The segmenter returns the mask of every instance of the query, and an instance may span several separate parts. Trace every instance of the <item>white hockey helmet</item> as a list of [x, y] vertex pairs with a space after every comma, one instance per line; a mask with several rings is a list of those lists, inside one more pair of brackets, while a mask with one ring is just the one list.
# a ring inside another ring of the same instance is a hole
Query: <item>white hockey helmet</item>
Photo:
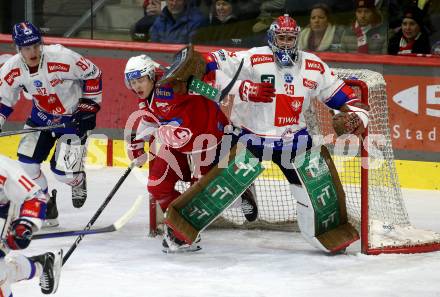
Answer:
[[153, 82], [155, 79], [155, 69], [161, 65], [154, 61], [148, 56], [144, 54], [138, 56], [132, 57], [128, 60], [124, 72], [124, 80], [127, 88], [131, 89], [129, 82], [130, 80], [137, 79], [143, 77], [147, 75]]

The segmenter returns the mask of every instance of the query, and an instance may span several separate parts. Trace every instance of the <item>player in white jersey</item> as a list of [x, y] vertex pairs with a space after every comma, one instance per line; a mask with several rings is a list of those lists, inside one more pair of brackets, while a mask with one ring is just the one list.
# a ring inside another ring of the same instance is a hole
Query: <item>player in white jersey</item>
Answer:
[[46, 207], [46, 196], [41, 189], [20, 167], [19, 163], [0, 155], [0, 296], [8, 297], [12, 296], [10, 285], [18, 281], [40, 277], [40, 284], [42, 292], [46, 294], [55, 293], [57, 288], [61, 269], [62, 255], [62, 251], [55, 253], [49, 252], [38, 256], [28, 257], [15, 253], [14, 255], [8, 254], [10, 250], [18, 250], [27, 248], [31, 241], [33, 233], [39, 230], [45, 217]]
[[[335, 76], [327, 64], [315, 55], [298, 50], [297, 45], [300, 28], [290, 16], [284, 15], [273, 22], [268, 31], [268, 46], [258, 47], [245, 51], [231, 52], [220, 50], [212, 53], [212, 59], [208, 66], [210, 70], [219, 69], [231, 76], [235, 73], [242, 59], [244, 59], [244, 65], [239, 78], [256, 82], [270, 82], [275, 87], [276, 93], [275, 99], [269, 103], [261, 103], [247, 102], [242, 96], [240, 100], [235, 100], [231, 115], [231, 122], [241, 129], [249, 150], [253, 152], [256, 157], [266, 160], [271, 160], [278, 165], [291, 185], [291, 189], [295, 197], [300, 201], [302, 192], [301, 183], [292, 163], [296, 155], [312, 147], [312, 139], [307, 130], [304, 112], [309, 106], [314, 97], [326, 104], [329, 108], [353, 114], [356, 119], [358, 126], [354, 134], [360, 134], [366, 127], [368, 123], [368, 107], [362, 105], [351, 88]], [[302, 204], [298, 203], [298, 218], [301, 222]], [[253, 92], [253, 87], [240, 93]]]
[[9, 54], [3, 54], [1, 55], [0, 56], [0, 69], [4, 63], [10, 58], [13, 56]]
[[22, 166], [29, 176], [47, 193], [48, 189], [47, 180], [40, 168], [41, 163], [47, 158], [52, 147], [56, 144], [56, 150], [50, 162], [52, 170], [58, 180], [71, 186], [73, 205], [78, 208], [83, 205], [87, 197], [86, 186], [86, 177], [83, 164], [86, 140], [89, 131], [96, 127], [96, 114], [100, 109], [100, 105], [102, 98], [102, 82], [100, 69], [89, 60], [61, 45], [43, 45], [40, 30], [27, 21], [14, 25], [12, 37], [18, 53], [6, 61], [0, 72], [0, 129], [12, 111], [20, 96], [20, 91], [25, 91], [32, 99], [33, 104], [31, 113], [24, 128], [41, 127], [65, 123], [67, 127], [54, 129], [50, 131], [24, 134], [20, 142], [17, 155]]

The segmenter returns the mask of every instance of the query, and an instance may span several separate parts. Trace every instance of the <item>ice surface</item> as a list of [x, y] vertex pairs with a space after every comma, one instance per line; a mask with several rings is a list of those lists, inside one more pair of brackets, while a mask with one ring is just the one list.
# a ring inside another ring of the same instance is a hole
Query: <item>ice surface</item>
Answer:
[[[144, 208], [119, 232], [86, 236], [64, 266], [58, 291], [56, 296], [63, 297], [172, 297], [200, 296], [207, 297], [277, 297], [324, 296], [329, 297], [354, 296], [358, 297], [385, 296], [440, 296], [440, 252], [426, 254], [365, 256], [359, 252], [359, 242], [348, 249], [347, 254], [332, 256], [325, 255], [305, 242], [298, 233], [266, 231], [208, 230], [202, 234], [202, 251], [190, 254], [172, 255], [163, 254], [161, 250], [161, 238], [148, 238], [148, 208], [145, 200]], [[56, 182], [51, 175], [47, 174], [50, 184], [58, 189], [60, 221], [63, 228], [83, 228], [123, 173], [124, 168], [103, 168], [99, 169], [88, 169], [89, 198], [82, 209], [73, 209], [69, 188]], [[403, 190], [411, 221], [418, 227], [440, 231], [440, 191]], [[145, 185], [140, 182], [146, 172], [134, 172], [128, 178], [94, 226], [105, 226], [128, 209], [139, 194], [146, 194]], [[24, 253], [30, 255], [63, 248], [66, 252], [76, 237], [66, 237], [58, 239], [35, 240]], [[13, 284], [14, 297], [42, 296], [38, 284], [38, 279]]]

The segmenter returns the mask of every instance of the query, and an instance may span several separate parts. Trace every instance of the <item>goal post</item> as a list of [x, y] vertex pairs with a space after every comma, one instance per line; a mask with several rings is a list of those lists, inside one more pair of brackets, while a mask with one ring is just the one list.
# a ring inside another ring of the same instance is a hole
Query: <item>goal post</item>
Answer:
[[[368, 128], [362, 138], [364, 140], [337, 138], [332, 126], [332, 115], [328, 107], [314, 99], [305, 113], [308, 129], [314, 140], [314, 145], [325, 144], [330, 151], [345, 191], [349, 220], [361, 234], [361, 251], [366, 254], [395, 253], [414, 253], [440, 250], [440, 234], [431, 231], [416, 229], [411, 225], [404, 202], [396, 170], [390, 132], [385, 80], [380, 73], [368, 70], [339, 69], [335, 67], [332, 72], [353, 88], [362, 101], [370, 106], [370, 119]], [[259, 212], [257, 221], [247, 222], [239, 208], [229, 208], [213, 225], [217, 227], [232, 228], [251, 228], [292, 231], [298, 231], [296, 220], [296, 202], [290, 191], [288, 183], [277, 166], [271, 162], [262, 161], [265, 171], [255, 182]], [[150, 224], [150, 232], [155, 233], [158, 220], [154, 219]], [[152, 203], [150, 211], [154, 217], [157, 213]], [[188, 185], [179, 185], [181, 191]], [[350, 144], [356, 149], [350, 151]]]

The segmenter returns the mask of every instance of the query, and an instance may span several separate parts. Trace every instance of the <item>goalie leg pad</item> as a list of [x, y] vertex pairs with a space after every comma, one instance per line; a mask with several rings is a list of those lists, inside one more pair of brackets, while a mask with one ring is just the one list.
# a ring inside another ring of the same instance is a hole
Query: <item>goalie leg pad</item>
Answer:
[[324, 145], [313, 149], [301, 155], [295, 163], [302, 186], [291, 184], [291, 190], [298, 203], [297, 211], [298, 215], [298, 223], [302, 234], [312, 245], [324, 251], [334, 253], [344, 249], [353, 242], [359, 239], [359, 235], [355, 228], [348, 222], [344, 191], [334, 164], [328, 151]]
[[317, 220], [315, 210], [313, 207], [311, 200], [305, 189], [301, 186], [292, 184], [290, 185], [292, 193], [297, 201], [297, 217], [298, 223], [302, 236], [313, 246], [327, 253], [336, 253], [344, 249], [359, 238], [357, 232], [350, 224], [346, 223], [340, 225], [333, 229], [321, 234], [317, 235], [316, 224]]
[[228, 164], [228, 168], [222, 168], [217, 165], [213, 168], [196, 183], [191, 186], [188, 190], [177, 198], [168, 208], [166, 215], [165, 223], [173, 229], [176, 236], [183, 239], [188, 243], [192, 243], [197, 238], [198, 234], [210, 224], [227, 208], [233, 204], [258, 176], [263, 170], [261, 165], [250, 152], [243, 148], [238, 151], [234, 146], [226, 162], [221, 164]]

